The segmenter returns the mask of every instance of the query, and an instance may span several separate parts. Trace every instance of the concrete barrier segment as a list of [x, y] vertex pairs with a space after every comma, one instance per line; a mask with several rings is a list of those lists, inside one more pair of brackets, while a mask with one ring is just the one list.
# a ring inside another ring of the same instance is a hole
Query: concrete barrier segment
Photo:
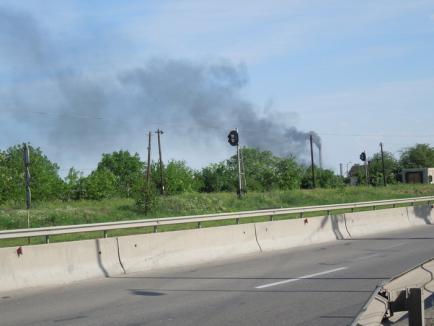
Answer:
[[145, 271], [155, 269], [189, 265], [210, 262], [218, 259], [235, 257], [248, 254], [261, 252], [256, 239], [254, 224], [242, 224], [237, 225], [170, 232], [148, 234], [122, 237], [118, 238], [119, 242], [119, 250], [122, 263], [127, 273], [132, 272]]
[[350, 236], [346, 228], [344, 215], [330, 215], [323, 217], [317, 217], [306, 219], [297, 219], [258, 223], [256, 225], [258, 241], [263, 251], [272, 251], [325, 242], [336, 240], [348, 239]]
[[21, 247], [21, 254], [17, 254], [17, 248], [0, 248], [0, 291], [7, 291], [30, 287], [58, 285], [69, 283], [75, 281], [98, 277], [108, 277], [113, 275], [117, 275], [122, 273], [117, 252], [116, 238], [90, 240], [27, 246]]
[[385, 232], [403, 229], [411, 226], [406, 208], [396, 208], [390, 209], [349, 213], [345, 214], [346, 225], [351, 238], [356, 238], [361, 236]]

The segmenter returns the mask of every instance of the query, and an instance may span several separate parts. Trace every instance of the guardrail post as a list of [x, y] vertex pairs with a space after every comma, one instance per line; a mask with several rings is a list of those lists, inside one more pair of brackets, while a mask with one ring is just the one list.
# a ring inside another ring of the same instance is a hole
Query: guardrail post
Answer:
[[201, 227], [201, 222], [198, 222], [197, 225], [198, 229], [202, 228]]
[[238, 218], [236, 218], [236, 224], [240, 224], [240, 219]]
[[273, 221], [273, 215], [270, 215], [269, 220], [272, 221]]
[[354, 211], [354, 207], [352, 207], [351, 210], [352, 214]]
[[396, 204], [393, 204], [392, 207], [395, 208], [396, 208]]
[[407, 302], [409, 314], [409, 326], [425, 326], [424, 309], [424, 302], [422, 298], [422, 288], [410, 288], [408, 291], [408, 295]]
[[104, 238], [107, 238], [108, 234], [107, 236], [107, 231], [105, 230], [104, 229], [103, 234]]
[[156, 224], [153, 228], [153, 232], [156, 233], [157, 233], [157, 228]]
[[374, 210], [376, 210], [376, 206], [374, 204], [373, 209]]
[[331, 211], [329, 210], [327, 210], [327, 216], [330, 216]]
[[49, 235], [46, 235], [45, 238], [45, 243], [48, 244], [50, 243]]
[[304, 216], [304, 212], [301, 212], [300, 215], [301, 220]]

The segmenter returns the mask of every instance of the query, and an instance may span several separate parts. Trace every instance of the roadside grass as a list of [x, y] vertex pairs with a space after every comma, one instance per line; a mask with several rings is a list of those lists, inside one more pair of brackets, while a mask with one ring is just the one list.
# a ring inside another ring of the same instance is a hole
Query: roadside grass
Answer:
[[[345, 203], [426, 196], [434, 196], [434, 185], [394, 185], [386, 187], [346, 187], [335, 189], [298, 190], [288, 191], [276, 191], [260, 193], [248, 193], [243, 199], [238, 199], [234, 193], [187, 193], [179, 195], [160, 197], [155, 208], [147, 215], [136, 206], [133, 199], [116, 198], [99, 201], [69, 201], [37, 202], [33, 203], [30, 213], [31, 227], [39, 227], [93, 223], [167, 217], [268, 209]], [[0, 230], [27, 228], [27, 212], [23, 207], [23, 203], [8, 203], [0, 206]], [[58, 242], [99, 238], [103, 237], [102, 232], [91, 232], [87, 233], [50, 236], [50, 242]], [[152, 227], [115, 230], [107, 232], [109, 237], [155, 232]], [[158, 232], [197, 228], [197, 223], [189, 223], [180, 225], [170, 225], [158, 227]], [[28, 238], [0, 240], [0, 247], [28, 245]], [[202, 222], [200, 227], [209, 227], [236, 224], [236, 219], [229, 220]], [[271, 218], [269, 216], [240, 219], [238, 223], [249, 223], [267, 221]], [[275, 216], [274, 220], [299, 218], [299, 214], [288, 214], [280, 216]], [[35, 237], [30, 239], [30, 244], [36, 244], [45, 243], [46, 239], [42, 237]], [[304, 213], [304, 217], [323, 216], [325, 212]], [[332, 215], [347, 212], [348, 210], [332, 211]], [[369, 210], [372, 208], [362, 208], [355, 211]], [[380, 208], [391, 208], [391, 206], [384, 206]]]

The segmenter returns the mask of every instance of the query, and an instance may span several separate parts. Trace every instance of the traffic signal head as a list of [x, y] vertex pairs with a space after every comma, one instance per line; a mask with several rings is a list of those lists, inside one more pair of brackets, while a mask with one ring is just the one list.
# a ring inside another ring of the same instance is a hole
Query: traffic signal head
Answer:
[[362, 152], [360, 155], [360, 160], [364, 161], [365, 162], [367, 158], [366, 157], [366, 152]]
[[229, 144], [233, 146], [237, 146], [239, 142], [239, 136], [237, 131], [236, 130], [232, 130], [228, 135], [228, 140]]

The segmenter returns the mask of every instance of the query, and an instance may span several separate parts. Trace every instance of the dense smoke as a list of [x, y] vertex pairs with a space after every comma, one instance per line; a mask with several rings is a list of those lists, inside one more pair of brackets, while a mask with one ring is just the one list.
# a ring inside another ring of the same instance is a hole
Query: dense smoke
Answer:
[[291, 118], [283, 118], [270, 111], [264, 113], [243, 97], [242, 92], [248, 81], [246, 69], [243, 65], [237, 65], [223, 61], [208, 63], [184, 60], [156, 59], [150, 60], [139, 66], [118, 70], [96, 75], [83, 74], [76, 67], [66, 66], [57, 54], [60, 46], [51, 40], [35, 20], [27, 14], [0, 8], [0, 61], [9, 75], [16, 76], [18, 82], [13, 87], [1, 90], [0, 105], [12, 111], [16, 122], [27, 127], [33, 134], [44, 138], [61, 155], [65, 149], [77, 155], [99, 154], [110, 149], [126, 148], [139, 134], [143, 139], [145, 130], [161, 128], [175, 136], [171, 139], [177, 147], [191, 147], [199, 143], [210, 144], [208, 151], [212, 152], [211, 144], [217, 141], [226, 142], [226, 135], [230, 129], [239, 128], [242, 145], [268, 150], [277, 155], [283, 156], [291, 154], [300, 157], [306, 156], [309, 136], [313, 133], [315, 142], [319, 148], [321, 144], [319, 136], [313, 132], [304, 132], [296, 129]]

